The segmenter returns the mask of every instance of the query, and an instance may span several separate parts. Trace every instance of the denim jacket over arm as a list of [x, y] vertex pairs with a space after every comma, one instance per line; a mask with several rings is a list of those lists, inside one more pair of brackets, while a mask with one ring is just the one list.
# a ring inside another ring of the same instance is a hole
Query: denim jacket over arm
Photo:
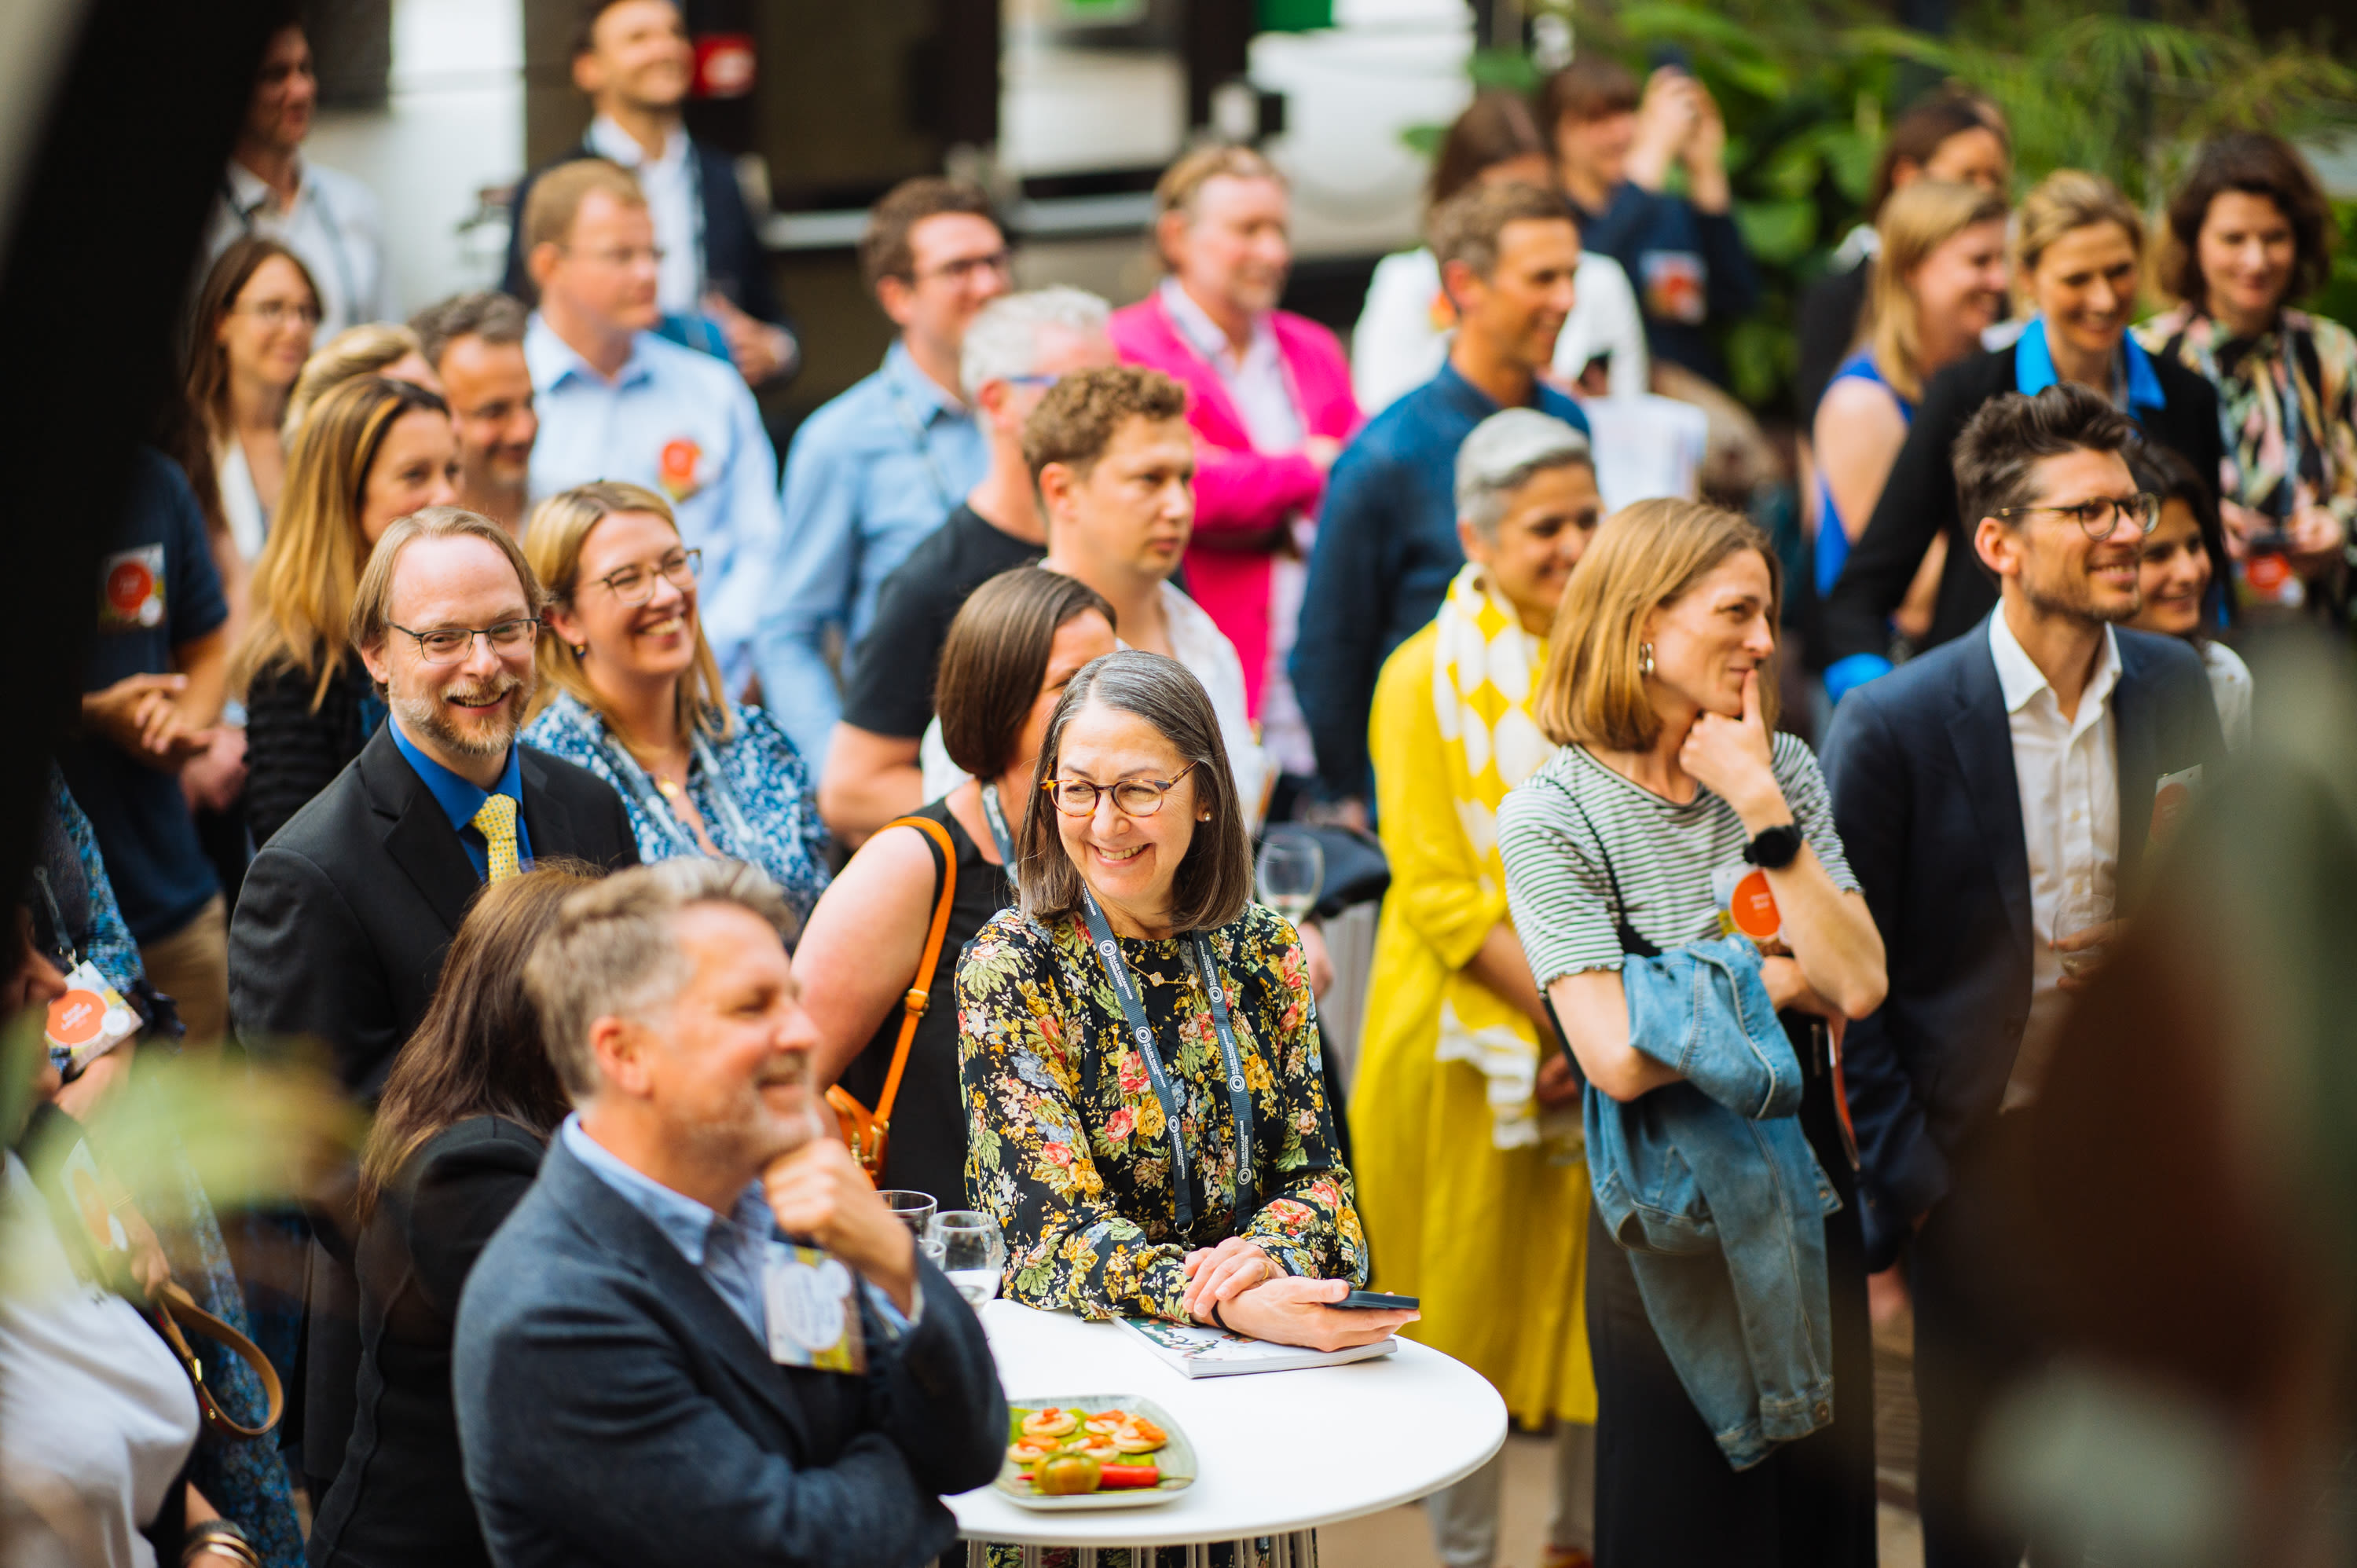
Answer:
[[1652, 1326], [1679, 1378], [1731, 1465], [1739, 1471], [1763, 1461], [1775, 1446], [1830, 1424], [1834, 1392], [1824, 1215], [1840, 1207], [1800, 1127], [1802, 1069], [1764, 986], [1758, 950], [1739, 934], [1623, 962], [1631, 1044], [1685, 1078], [1623, 1104], [1588, 1087], [1584, 1109], [1593, 1196], [1610, 1235], [1624, 1248]]

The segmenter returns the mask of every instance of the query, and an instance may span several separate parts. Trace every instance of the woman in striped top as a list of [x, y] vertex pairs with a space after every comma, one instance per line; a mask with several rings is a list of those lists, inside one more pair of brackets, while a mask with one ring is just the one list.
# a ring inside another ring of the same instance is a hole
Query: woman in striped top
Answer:
[[1598, 1393], [1596, 1552], [1598, 1564], [1870, 1564], [1875, 1559], [1870, 1346], [1856, 1191], [1816, 1020], [1870, 1013], [1885, 992], [1883, 946], [1843, 854], [1819, 767], [1805, 743], [1773, 730], [1781, 578], [1770, 542], [1742, 517], [1687, 501], [1651, 500], [1620, 511], [1598, 533], [1573, 575], [1552, 636], [1535, 716], [1558, 752], [1501, 805], [1498, 831], [1512, 918], [1537, 980], [1591, 1089], [1630, 1101], [1679, 1079], [1631, 1038], [1621, 961], [1720, 936], [1725, 875], [1762, 869], [1781, 925], [1762, 973], [1809, 1075], [1802, 1123], [1844, 1203], [1826, 1221], [1838, 1410], [1833, 1424], [1740, 1472], [1731, 1470], [1664, 1354], [1624, 1254], [1592, 1215], [1586, 1305]]

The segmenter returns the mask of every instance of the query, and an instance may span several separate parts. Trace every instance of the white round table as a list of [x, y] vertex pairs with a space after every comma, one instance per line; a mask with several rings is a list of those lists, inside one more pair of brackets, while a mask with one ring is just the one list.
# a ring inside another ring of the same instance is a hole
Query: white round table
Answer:
[[1486, 1379], [1438, 1351], [1405, 1338], [1389, 1357], [1332, 1368], [1189, 1379], [1167, 1366], [1125, 1327], [993, 1300], [981, 1315], [1010, 1403], [1086, 1394], [1143, 1395], [1166, 1408], [1191, 1441], [1200, 1468], [1197, 1481], [1165, 1503], [1135, 1509], [1060, 1513], [1026, 1509], [989, 1486], [947, 1498], [976, 1563], [984, 1541], [1035, 1546], [1142, 1547], [1276, 1537], [1278, 1563], [1315, 1561], [1308, 1531], [1422, 1498], [1471, 1474], [1501, 1449], [1506, 1434], [1506, 1407]]

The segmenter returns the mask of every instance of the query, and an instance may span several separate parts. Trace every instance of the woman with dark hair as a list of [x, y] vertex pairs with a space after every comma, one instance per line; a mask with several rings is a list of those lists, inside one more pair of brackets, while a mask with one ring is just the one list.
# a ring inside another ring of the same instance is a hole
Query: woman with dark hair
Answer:
[[356, 1421], [339, 1474], [320, 1504], [308, 1554], [314, 1567], [392, 1568], [412, 1563], [489, 1565], [490, 1560], [464, 1480], [450, 1383], [452, 1337], [461, 1291], [478, 1254], [533, 1183], [548, 1141], [569, 1109], [522, 982], [525, 962], [567, 895], [595, 879], [593, 867], [546, 858], [524, 874], [485, 886], [457, 934], [429, 1011], [393, 1064], [363, 1155], [356, 1200], [361, 1348]]
[[2211, 488], [2180, 456], [2166, 448], [2140, 443], [2126, 454], [2137, 488], [2159, 499], [2158, 519], [2143, 541], [2139, 568], [2141, 607], [2129, 627], [2187, 639], [2201, 654], [2228, 749], [2239, 750], [2249, 743], [2254, 684], [2249, 669], [2237, 653], [2212, 636], [2230, 611], [2230, 597], [2225, 591], [2231, 563], [2218, 505]]
[[1298, 940], [1289, 921], [1253, 901], [1253, 857], [1244, 818], [1210, 698], [1186, 667], [1163, 656], [1125, 650], [1093, 660], [1068, 685], [1049, 720], [1016, 846], [1019, 904], [985, 925], [957, 970], [962, 1082], [970, 1121], [966, 1196], [1005, 1229], [1008, 1298], [1093, 1319], [1128, 1316], [1213, 1325], [1254, 1337], [1327, 1349], [1378, 1341], [1415, 1317], [1411, 1312], [1341, 1310], [1333, 1305], [1367, 1274], [1367, 1248], [1323, 1090], [1315, 1006]]
[[[820, 898], [796, 949], [803, 1006], [823, 1038], [812, 1062], [814, 1082], [835, 1085], [889, 1122], [877, 1184], [931, 1194], [943, 1210], [965, 1208], [966, 1114], [958, 1082], [958, 1014], [951, 1000], [960, 952], [993, 916], [1014, 902], [1006, 832], [1021, 820], [1048, 717], [1077, 671], [1116, 648], [1114, 610], [1094, 589], [1060, 574], [1024, 565], [990, 578], [960, 607], [943, 643], [935, 693], [942, 738], [952, 758], [971, 778], [912, 814], [942, 829], [951, 853], [909, 818], [887, 826], [866, 843]], [[924, 948], [946, 876], [952, 878], [947, 926], [932, 969], [921, 971]], [[913, 988], [930, 999], [900, 1058], [905, 997]]]
[[456, 498], [456, 437], [447, 404], [438, 395], [404, 381], [371, 377], [345, 383], [320, 399], [294, 441], [281, 513], [253, 571], [251, 618], [232, 661], [231, 683], [247, 708], [247, 811], [255, 844], [262, 845], [358, 755], [383, 716], [383, 707], [347, 637], [350, 604], [374, 542], [401, 517]]
[[1796, 386], [1797, 405], [1804, 416], [1812, 416], [1837, 370], [1857, 344], [1867, 306], [1870, 283], [1880, 250], [1878, 225], [1890, 196], [1922, 177], [1974, 185], [2002, 201], [2007, 197], [2012, 170], [2009, 130], [2000, 112], [1991, 102], [1966, 89], [1950, 85], [1910, 108], [1893, 123], [1875, 165], [1867, 199], [1858, 222], [1832, 254], [1826, 274], [1802, 292], [1798, 313]]
[[[1384, 257], [1374, 272], [1351, 343], [1353, 391], [1366, 416], [1435, 377], [1447, 355], [1456, 310], [1441, 287], [1439, 267], [1428, 246]], [[1599, 252], [1583, 252], [1575, 278], [1576, 303], [1556, 342], [1554, 378], [1591, 395], [1633, 396], [1648, 390], [1649, 359], [1635, 295], [1619, 263]], [[1514, 182], [1553, 188], [1555, 176], [1548, 146], [1528, 99], [1512, 91], [1495, 90], [1479, 94], [1448, 128], [1435, 156], [1427, 185], [1427, 211], [1474, 184]]]
[[2158, 269], [2161, 286], [2183, 303], [2136, 329], [2138, 338], [2155, 355], [2194, 370], [2215, 388], [2223, 447], [2220, 509], [2244, 603], [2288, 609], [2309, 603], [2338, 614], [2346, 601], [2344, 553], [2357, 513], [2357, 338], [2344, 326], [2289, 306], [2319, 287], [2330, 273], [2332, 217], [2315, 175], [2295, 148], [2273, 134], [2244, 131], [2207, 143], [2168, 209]]
[[199, 423], [210, 472], [197, 483], [201, 497], [210, 487], [241, 556], [250, 562], [260, 553], [280, 497], [287, 461], [281, 428], [289, 396], [310, 354], [320, 311], [318, 292], [305, 265], [284, 244], [251, 234], [231, 243], [215, 261], [201, 285], [194, 311], [186, 389], [187, 400]]

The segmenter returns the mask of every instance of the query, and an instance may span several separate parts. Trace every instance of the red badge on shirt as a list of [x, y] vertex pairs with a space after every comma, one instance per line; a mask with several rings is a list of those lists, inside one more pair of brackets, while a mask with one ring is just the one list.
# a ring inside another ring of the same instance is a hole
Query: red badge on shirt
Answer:
[[683, 436], [668, 441], [661, 450], [659, 462], [660, 482], [666, 494], [675, 502], [686, 499], [700, 489], [699, 471], [702, 456], [701, 447], [692, 439]]
[[102, 565], [101, 629], [122, 630], [156, 628], [163, 622], [166, 606], [162, 580], [164, 546], [158, 544], [137, 547], [108, 555]]

